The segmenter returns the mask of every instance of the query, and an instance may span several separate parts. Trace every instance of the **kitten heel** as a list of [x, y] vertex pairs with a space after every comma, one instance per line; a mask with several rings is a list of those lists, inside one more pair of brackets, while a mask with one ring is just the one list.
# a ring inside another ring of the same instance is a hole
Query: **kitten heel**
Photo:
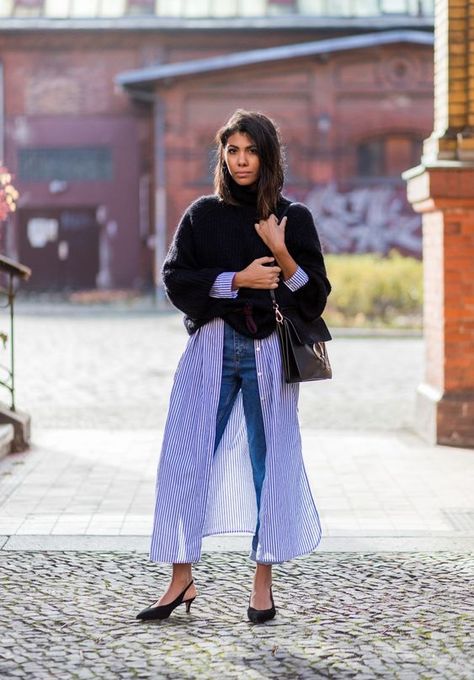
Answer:
[[191, 599], [185, 601], [186, 609], [186, 613], [190, 614], [190, 610], [192, 602], [196, 599], [195, 598], [191, 598]]
[[191, 604], [196, 597], [184, 600], [185, 593], [193, 583], [193, 580], [192, 580], [173, 602], [165, 605], [150, 606], [140, 612], [136, 617], [137, 619], [144, 620], [153, 620], [157, 619], [160, 620], [168, 618], [174, 609], [183, 603], [186, 605], [186, 612], [189, 613]]

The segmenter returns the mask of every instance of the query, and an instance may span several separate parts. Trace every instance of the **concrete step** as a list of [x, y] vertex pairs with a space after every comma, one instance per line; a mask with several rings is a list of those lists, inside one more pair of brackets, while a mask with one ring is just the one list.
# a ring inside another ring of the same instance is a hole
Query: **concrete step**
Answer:
[[12, 449], [12, 445], [14, 438], [14, 426], [11, 424], [0, 425], [0, 459], [8, 455]]
[[0, 401], [0, 425], [12, 425], [14, 429], [14, 438], [11, 446], [11, 450], [17, 452], [28, 450], [30, 444], [31, 430], [31, 416], [25, 412], [17, 410], [13, 411], [4, 403]]

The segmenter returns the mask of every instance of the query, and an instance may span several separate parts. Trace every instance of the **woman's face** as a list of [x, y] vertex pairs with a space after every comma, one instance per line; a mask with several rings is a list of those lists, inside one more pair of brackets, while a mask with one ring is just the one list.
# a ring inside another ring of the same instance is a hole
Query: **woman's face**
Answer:
[[260, 161], [256, 147], [251, 137], [244, 133], [237, 132], [228, 137], [224, 152], [224, 156], [227, 167], [230, 174], [236, 183], [243, 186], [250, 186], [254, 184], [258, 181], [260, 169]]

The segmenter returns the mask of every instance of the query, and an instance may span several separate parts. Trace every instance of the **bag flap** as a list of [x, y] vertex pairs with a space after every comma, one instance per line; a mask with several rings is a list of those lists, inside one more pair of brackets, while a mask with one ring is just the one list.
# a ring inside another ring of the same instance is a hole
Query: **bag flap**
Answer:
[[292, 320], [285, 316], [285, 324], [293, 342], [295, 342], [300, 345], [304, 345], [304, 341], [297, 329]]

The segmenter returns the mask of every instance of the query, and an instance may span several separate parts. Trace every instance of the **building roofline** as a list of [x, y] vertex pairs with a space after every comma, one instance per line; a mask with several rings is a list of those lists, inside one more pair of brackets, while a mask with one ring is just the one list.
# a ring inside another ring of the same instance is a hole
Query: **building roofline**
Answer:
[[132, 88], [136, 86], [143, 86], [162, 81], [206, 73], [229, 70], [247, 66], [319, 55], [396, 43], [407, 43], [433, 46], [434, 39], [433, 34], [420, 31], [399, 30], [338, 37], [308, 42], [232, 53], [206, 58], [174, 63], [159, 64], [154, 66], [122, 72], [116, 76], [115, 82], [124, 88]]
[[310, 15], [286, 15], [284, 16], [260, 17], [198, 18], [188, 18], [149, 16], [106, 18], [62, 18], [40, 17], [0, 17], [0, 33], [49, 31], [53, 32], [70, 31], [101, 31], [105, 30], [124, 31], [212, 31], [221, 30], [236, 31], [244, 29], [253, 30], [306, 30], [310, 29], [331, 30], [376, 30], [403, 29], [434, 30], [434, 17], [418, 17], [405, 15], [357, 17], [329, 17]]

